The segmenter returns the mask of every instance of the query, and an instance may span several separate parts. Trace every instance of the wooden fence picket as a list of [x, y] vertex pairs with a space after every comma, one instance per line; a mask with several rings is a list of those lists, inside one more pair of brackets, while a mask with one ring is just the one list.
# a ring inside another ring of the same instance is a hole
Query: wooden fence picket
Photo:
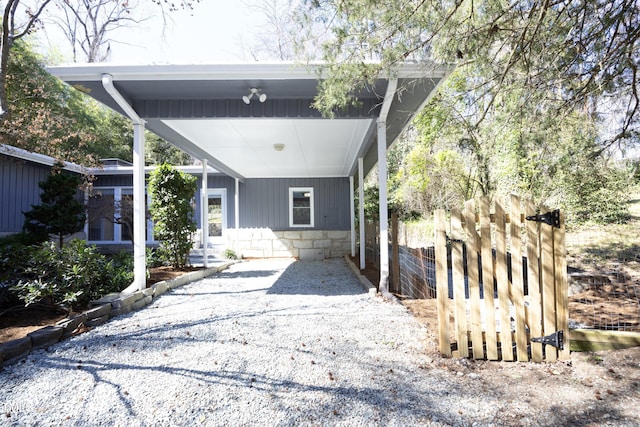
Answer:
[[527, 344], [528, 344], [525, 315], [525, 309], [522, 254], [522, 225], [521, 215], [520, 198], [512, 194], [510, 201], [510, 213], [511, 263], [511, 287], [512, 299], [515, 315], [516, 352], [518, 361], [529, 361]]
[[490, 199], [486, 195], [480, 199], [480, 227], [482, 270], [483, 294], [485, 305], [485, 329], [487, 357], [490, 360], [498, 360], [497, 340], [494, 289], [494, 267], [491, 234]]
[[462, 219], [460, 209], [452, 209], [451, 214], [451, 243], [452, 253], [451, 257], [452, 261], [453, 295], [455, 310], [455, 324], [459, 355], [461, 357], [468, 357], [468, 325], [466, 319], [465, 277], [464, 270], [464, 262], [462, 224]]
[[[542, 336], [542, 302], [541, 293], [540, 264], [539, 260], [540, 244], [539, 223], [532, 221], [528, 221], [526, 226], [527, 230], [527, 258], [529, 306], [529, 312], [528, 325], [531, 337], [538, 337]], [[531, 342], [531, 357], [534, 362], [543, 362], [543, 346], [541, 343]], [[532, 216], [536, 214], [535, 204], [530, 200], [525, 203], [525, 212], [526, 216]]]
[[498, 299], [500, 330], [500, 337], [501, 359], [507, 361], [513, 361], [514, 357], [512, 348], [513, 344], [511, 330], [510, 301], [510, 286], [508, 278], [508, 270], [506, 234], [506, 224], [505, 211], [499, 202], [495, 202], [495, 209], [496, 239], [496, 278], [498, 293]]
[[464, 213], [465, 225], [464, 229], [467, 236], [467, 267], [468, 287], [470, 306], [472, 350], [473, 357], [477, 359], [484, 359], [483, 333], [480, 294], [480, 280], [478, 266], [478, 255], [480, 252], [480, 237], [476, 229], [476, 217], [475, 204], [473, 200], [470, 200], [465, 203]]

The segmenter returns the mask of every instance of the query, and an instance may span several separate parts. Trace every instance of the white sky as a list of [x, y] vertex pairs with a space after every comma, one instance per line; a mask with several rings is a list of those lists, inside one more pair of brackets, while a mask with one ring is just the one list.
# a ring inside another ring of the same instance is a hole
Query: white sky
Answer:
[[[122, 43], [112, 43], [110, 62], [128, 64], [173, 63], [206, 63], [252, 61], [247, 47], [251, 45], [254, 30], [264, 23], [264, 16], [257, 10], [238, 0], [201, 0], [200, 4], [195, 4], [193, 12], [180, 11], [167, 14], [170, 21], [164, 24], [158, 7], [151, 5], [147, 6], [153, 18], [134, 28], [121, 29], [112, 38]], [[58, 51], [62, 57], [61, 62], [71, 62], [70, 47], [61, 34], [57, 34], [53, 26], [47, 25], [45, 31], [40, 31], [38, 37], [42, 42], [44, 51]]]

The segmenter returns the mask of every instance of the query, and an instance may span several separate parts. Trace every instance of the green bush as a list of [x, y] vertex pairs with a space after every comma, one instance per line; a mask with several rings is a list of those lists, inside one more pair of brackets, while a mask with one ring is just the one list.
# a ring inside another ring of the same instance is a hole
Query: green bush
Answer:
[[225, 249], [225, 251], [223, 253], [223, 257], [226, 259], [233, 260], [237, 260], [238, 258], [238, 257], [234, 250], [230, 249]]
[[146, 253], [145, 251], [146, 259], [146, 264], [147, 268], [160, 267], [166, 265], [165, 259], [160, 248], [156, 248], [146, 247]]
[[37, 303], [59, 307], [69, 310], [80, 310], [86, 307], [89, 302], [111, 292], [117, 292], [127, 287], [133, 281], [133, 259], [130, 254], [123, 252], [110, 257], [97, 253], [95, 246], [87, 246], [83, 240], [73, 240], [60, 249], [51, 243], [44, 243], [39, 246], [25, 247], [20, 251], [21, 255], [11, 261], [13, 265], [13, 278], [8, 278], [6, 282], [12, 283], [11, 289], [26, 306]]
[[179, 268], [187, 265], [192, 244], [192, 236], [196, 229], [196, 224], [194, 218], [194, 209], [191, 203], [197, 188], [196, 178], [190, 175], [178, 170], [167, 164], [163, 164], [150, 174], [148, 186], [151, 197], [150, 213], [154, 222], [154, 234], [160, 243], [161, 252], [172, 267]]

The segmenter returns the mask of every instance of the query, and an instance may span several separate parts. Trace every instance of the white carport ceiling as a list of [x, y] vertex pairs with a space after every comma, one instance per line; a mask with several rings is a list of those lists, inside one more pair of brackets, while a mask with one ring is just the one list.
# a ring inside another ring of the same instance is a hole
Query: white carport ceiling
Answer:
[[[262, 63], [243, 64], [151, 65], [80, 64], [48, 68], [51, 73], [118, 112], [125, 114], [122, 108], [103, 87], [102, 78], [108, 75], [116, 90], [147, 124], [147, 128], [198, 159], [207, 159], [211, 167], [238, 179], [258, 177], [339, 177], [354, 176], [358, 169], [358, 158], [363, 157], [365, 175], [377, 161], [376, 122], [384, 101], [389, 108], [386, 123], [387, 146], [392, 144], [451, 69], [431, 64], [402, 64], [393, 75], [398, 82], [398, 90], [385, 97], [390, 78], [381, 77], [357, 95], [362, 104], [336, 113], [336, 119], [325, 119], [312, 106], [321, 77], [316, 66], [302, 66], [289, 63], [268, 64]], [[247, 106], [241, 99], [253, 87], [260, 88], [269, 96], [264, 104], [255, 99]], [[284, 149], [279, 152], [274, 149], [273, 144], [284, 144]]]
[[[194, 144], [245, 177], [249, 178], [280, 177], [338, 177], [347, 176], [373, 120], [369, 119], [337, 119], [333, 120], [301, 119], [228, 119], [206, 120], [164, 120], [165, 124], [180, 133]], [[284, 144], [282, 151], [277, 151], [273, 144]]]

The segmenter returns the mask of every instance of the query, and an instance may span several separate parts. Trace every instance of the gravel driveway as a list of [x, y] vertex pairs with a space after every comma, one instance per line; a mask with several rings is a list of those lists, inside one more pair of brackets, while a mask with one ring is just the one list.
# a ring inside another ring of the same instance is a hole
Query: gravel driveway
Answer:
[[[465, 375], [468, 386], [462, 386], [456, 373], [426, 367], [423, 340], [426, 331], [402, 306], [366, 295], [343, 258], [318, 262], [293, 262], [289, 260], [264, 260], [239, 263], [218, 274], [167, 293], [145, 309], [115, 319], [84, 334], [31, 354], [25, 361], [5, 368], [0, 374], [1, 403], [5, 414], [0, 420], [1, 425], [139, 426], [344, 425], [489, 425], [496, 422], [496, 413], [518, 410], [517, 404], [503, 402], [504, 396], [488, 396], [472, 385], [479, 381]], [[543, 425], [534, 418], [517, 418], [517, 425]], [[551, 425], [557, 422], [543, 413]]]

